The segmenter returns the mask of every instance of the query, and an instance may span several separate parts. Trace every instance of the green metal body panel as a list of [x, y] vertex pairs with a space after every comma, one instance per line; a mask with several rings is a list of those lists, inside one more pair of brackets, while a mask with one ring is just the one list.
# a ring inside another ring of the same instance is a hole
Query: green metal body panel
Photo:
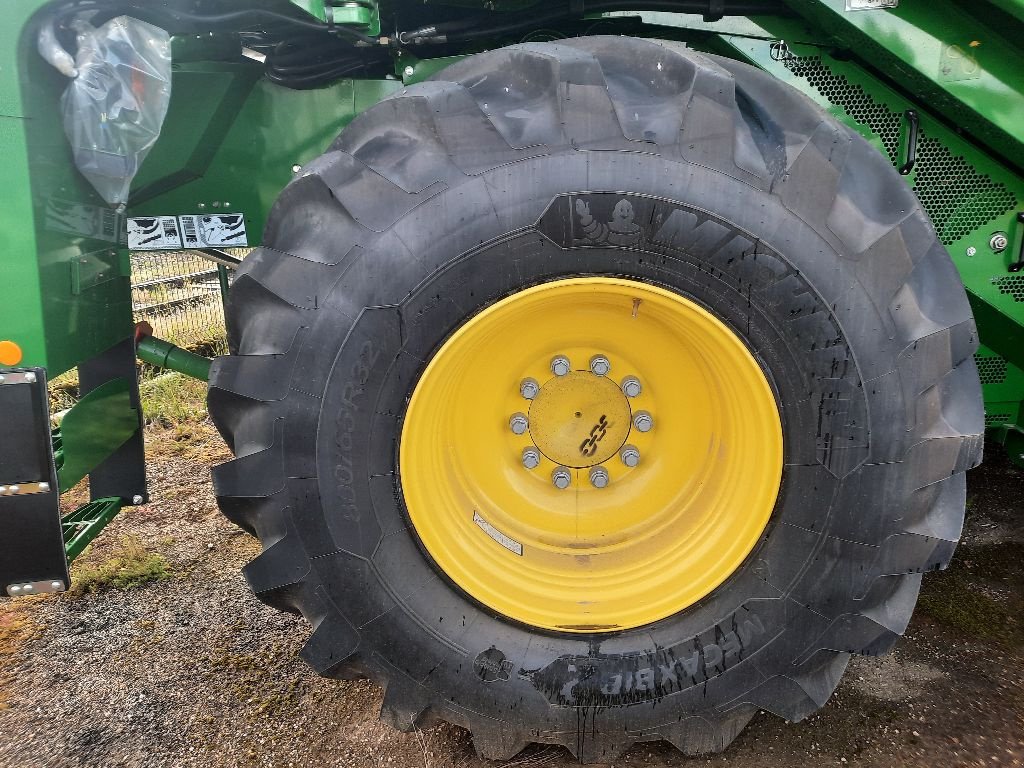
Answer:
[[[1020, 42], [1003, 37], [1012, 30], [992, 26], [990, 19], [978, 12], [986, 3], [951, 0], [929, 0], [925, 2], [901, 2], [898, 7], [884, 12], [847, 12], [845, 0], [792, 0], [791, 7], [831, 33], [837, 43], [897, 82], [936, 112], [1018, 164], [1024, 150], [1024, 100], [1021, 96]], [[1019, 2], [1003, 2], [1005, 8], [1021, 13]]]
[[105, 349], [129, 335], [132, 321], [126, 253], [118, 248], [123, 218], [103, 202], [74, 167], [60, 118], [59, 97], [67, 81], [37, 54], [31, 12], [38, 2], [5, 2], [0, 5], [6, 23], [0, 27], [0, 151], [6, 167], [0, 236], [4, 257], [0, 262], [0, 285], [17, 289], [0, 304], [0, 339], [14, 340], [25, 353], [20, 365], [46, 366], [50, 378], [75, 366], [81, 360]]
[[[172, 99], [161, 137], [136, 177], [126, 210], [111, 210], [75, 170], [61, 124], [59, 100], [67, 81], [36, 53], [33, 14], [42, 0], [0, 0], [6, 23], [0, 31], [0, 153], [8, 167], [0, 224], [0, 285], [17, 287], [0, 305], [0, 340], [12, 339], [25, 351], [21, 364], [45, 366], [53, 377], [128, 337], [132, 328], [127, 252], [122, 246], [125, 216], [243, 213], [250, 245], [258, 245], [271, 205], [296, 171], [324, 151], [341, 129], [363, 110], [406, 85], [422, 80], [468, 52], [527, 39], [529, 32], [438, 49], [395, 50], [390, 78], [344, 79], [313, 90], [290, 90], [263, 79], [261, 64], [241, 55], [240, 39], [229, 31], [175, 36]], [[873, 142], [898, 167], [908, 158], [908, 109], [919, 115], [918, 163], [906, 177], [935, 223], [966, 284], [984, 346], [978, 354], [991, 435], [1012, 446], [1024, 446], [1024, 275], [1007, 269], [1020, 255], [1024, 226], [1016, 216], [1024, 207], [1024, 82], [1019, 73], [1024, 54], [1024, 0], [901, 2], [894, 10], [846, 11], [846, 0], [786, 0], [793, 13], [705, 22], [700, 15], [653, 12], [617, 12], [590, 19], [605, 34], [621, 29], [680, 40], [696, 48], [747, 61], [790, 83]], [[434, 12], [444, 19], [493, 16], [502, 22], [544, 10], [538, 0], [443, 0], [428, 6], [410, 1], [344, 3], [327, 0], [203, 0], [215, 11], [257, 7], [348, 26], [366, 35], [418, 26]], [[69, 431], [63, 437], [63, 489], [97, 453], [79, 446]], [[71, 423], [87, 418], [112, 428], [134, 414], [121, 403], [117, 409], [81, 409]], [[1006, 233], [1011, 245], [999, 253], [989, 246], [993, 233]], [[167, 6], [194, 9], [196, 4], [168, 0]]]
[[[167, 118], [167, 125], [192, 125], [183, 133], [167, 130], [143, 165], [127, 212], [132, 216], [199, 214], [221, 211], [245, 213], [250, 245], [258, 245], [270, 206], [299, 167], [321, 154], [343, 127], [360, 112], [403, 86], [398, 80], [343, 80], [325, 88], [306, 91], [289, 90], [258, 78], [261, 68], [254, 61], [235, 64], [218, 63], [204, 69], [192, 64], [176, 67], [172, 94], [182, 94], [178, 78], [189, 85], [184, 97], [173, 95]], [[246, 90], [240, 104], [232, 86]], [[181, 173], [183, 156], [188, 158], [187, 173]]]
[[95, 389], [83, 397], [64, 415], [59, 428], [60, 446], [55, 452], [55, 458], [58, 468], [57, 474], [59, 487], [63, 490], [73, 487], [134, 434], [138, 428], [139, 421], [138, 412], [131, 406], [129, 385], [124, 379], [115, 379]]

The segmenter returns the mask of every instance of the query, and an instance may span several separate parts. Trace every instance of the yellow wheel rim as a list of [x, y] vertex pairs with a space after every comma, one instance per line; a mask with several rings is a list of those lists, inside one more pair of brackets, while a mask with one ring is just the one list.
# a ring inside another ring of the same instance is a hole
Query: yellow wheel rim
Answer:
[[742, 341], [724, 324], [696, 303], [663, 289], [626, 279], [588, 277], [555, 281], [521, 291], [483, 310], [452, 335], [429, 362], [410, 400], [401, 435], [399, 466], [406, 508], [417, 535], [437, 566], [459, 587], [482, 604], [511, 619], [544, 629], [573, 632], [598, 632], [639, 627], [677, 613], [709, 594], [744, 562], [764, 532], [776, 500], [783, 466], [782, 428], [774, 396], [762, 369]]

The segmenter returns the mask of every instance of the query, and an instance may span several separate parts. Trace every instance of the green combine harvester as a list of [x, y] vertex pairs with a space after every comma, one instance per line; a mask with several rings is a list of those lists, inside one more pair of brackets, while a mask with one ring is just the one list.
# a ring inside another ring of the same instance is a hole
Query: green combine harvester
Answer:
[[[798, 722], [826, 703], [853, 654], [884, 654], [908, 626], [924, 571], [947, 567], [962, 529], [966, 471], [980, 463], [985, 439], [1024, 465], [1024, 0], [488, 0], [0, 0], [0, 154], [4, 159], [0, 323], [0, 578], [10, 597], [67, 590], [70, 562], [122, 508], [148, 502], [136, 359], [209, 380], [208, 412], [236, 457], [212, 471], [221, 510], [264, 546], [243, 573], [259, 600], [303, 615], [312, 628], [301, 655], [322, 676], [371, 678], [386, 689], [381, 717], [403, 731], [444, 719], [469, 729], [480, 756], [507, 759], [532, 742], [564, 745], [582, 762], [609, 762], [636, 742], [667, 740], [689, 755], [724, 750], [759, 709]], [[193, 250], [233, 273], [226, 311], [230, 355], [209, 361], [172, 345], [132, 319], [130, 253]], [[46, 381], [76, 368], [82, 397], [52, 430]], [[88, 477], [91, 502], [61, 517], [59, 495]]]

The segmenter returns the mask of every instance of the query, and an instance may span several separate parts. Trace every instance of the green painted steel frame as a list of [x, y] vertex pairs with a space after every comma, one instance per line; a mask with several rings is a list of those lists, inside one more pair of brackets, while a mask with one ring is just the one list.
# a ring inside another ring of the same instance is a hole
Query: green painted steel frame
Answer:
[[122, 500], [116, 497], [100, 498], [85, 504], [74, 511], [62, 517], [61, 522], [66, 556], [68, 563], [72, 562], [120, 511], [122, 506]]

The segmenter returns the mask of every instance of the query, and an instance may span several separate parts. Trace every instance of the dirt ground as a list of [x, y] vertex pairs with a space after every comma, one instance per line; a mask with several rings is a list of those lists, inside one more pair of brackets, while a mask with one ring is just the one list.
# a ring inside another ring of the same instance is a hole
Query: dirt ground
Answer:
[[[219, 516], [212, 494], [208, 466], [228, 453], [207, 423], [150, 431], [152, 504], [123, 513], [75, 568], [78, 574], [109, 561], [134, 536], [167, 560], [169, 575], [140, 587], [101, 589], [97, 592], [0, 601], [0, 765], [5, 768], [241, 766], [379, 768], [499, 768], [475, 757], [467, 732], [448, 724], [412, 734], [395, 733], [377, 721], [382, 692], [370, 682], [338, 682], [317, 678], [296, 656], [308, 632], [301, 619], [267, 608], [251, 596], [238, 569], [259, 550], [256, 543]], [[971, 474], [965, 539], [950, 571], [926, 575], [921, 603], [906, 637], [887, 658], [854, 658], [836, 694], [819, 714], [797, 725], [761, 713], [723, 756], [686, 759], [665, 744], [638, 745], [616, 764], [622, 768], [711, 765], [787, 768], [814, 765], [888, 766], [1024, 766], [1024, 477], [990, 446], [987, 465]], [[534, 746], [501, 767], [558, 768], [576, 763], [560, 748]]]

